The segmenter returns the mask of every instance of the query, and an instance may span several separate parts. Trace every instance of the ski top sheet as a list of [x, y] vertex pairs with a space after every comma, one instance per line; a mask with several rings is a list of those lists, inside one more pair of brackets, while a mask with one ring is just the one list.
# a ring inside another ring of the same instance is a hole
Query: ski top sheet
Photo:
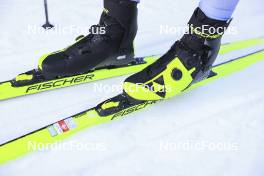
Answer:
[[[150, 56], [148, 57], [143, 57], [135, 58], [135, 62], [134, 62], [129, 65], [117, 68], [110, 68], [97, 70], [84, 74], [68, 77], [45, 81], [30, 85], [17, 87], [13, 85], [11, 80], [0, 83], [0, 101], [21, 96], [33, 94], [55, 89], [67, 87], [85, 83], [87, 83], [104, 79], [135, 73], [143, 69], [147, 66], [151, 64], [160, 57], [158, 56]], [[260, 38], [258, 39], [253, 39], [235, 42], [223, 44], [219, 54], [222, 55], [230, 53], [230, 52], [255, 46], [264, 44], [264, 38]]]
[[[16, 159], [24, 155], [39, 149], [31, 148], [30, 145], [35, 144], [40, 144], [43, 146], [57, 143], [70, 137], [78, 132], [91, 127], [108, 122], [112, 120], [119, 119], [123, 117], [128, 114], [138, 111], [147, 107], [157, 102], [155, 101], [147, 101], [141, 102], [137, 104], [133, 104], [126, 106], [122, 106], [122, 108], [116, 111], [112, 109], [110, 113], [103, 114], [99, 111], [102, 109], [107, 110], [112, 108], [114, 104], [110, 102], [116, 98], [122, 97], [122, 94], [105, 101], [95, 107], [59, 121], [27, 134], [7, 142], [0, 145], [0, 166], [8, 162]], [[192, 85], [187, 91], [203, 85], [217, 79], [219, 79], [248, 67], [253, 64], [264, 60], [264, 50], [262, 50], [257, 52], [219, 64], [213, 67], [212, 71], [215, 72], [210, 77]]]

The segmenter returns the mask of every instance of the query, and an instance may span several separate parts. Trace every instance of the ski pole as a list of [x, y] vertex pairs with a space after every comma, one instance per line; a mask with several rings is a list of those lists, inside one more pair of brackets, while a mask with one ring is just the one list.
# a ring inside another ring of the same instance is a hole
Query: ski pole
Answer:
[[48, 9], [47, 0], [44, 0], [44, 5], [45, 13], [46, 23], [43, 25], [41, 26], [45, 29], [50, 29], [54, 27], [51, 23], [50, 25], [48, 14]]

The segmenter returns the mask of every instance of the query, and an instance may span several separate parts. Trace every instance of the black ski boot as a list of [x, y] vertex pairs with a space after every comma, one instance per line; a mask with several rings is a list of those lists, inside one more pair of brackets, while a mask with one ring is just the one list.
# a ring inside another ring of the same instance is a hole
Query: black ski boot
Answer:
[[207, 78], [211, 71], [212, 66], [218, 54], [221, 43], [221, 38], [230, 22], [228, 21], [221, 21], [208, 18], [199, 8], [197, 8], [189, 21], [189, 33], [185, 34], [182, 38], [173, 45], [170, 50], [157, 61], [140, 72], [126, 79], [124, 83], [124, 91], [127, 95], [136, 100], [159, 100], [169, 98], [183, 91], [193, 83], [203, 79]]
[[15, 85], [23, 84], [22, 85], [35, 83], [40, 81], [75, 75], [89, 72], [100, 68], [124, 66], [132, 62], [134, 58], [134, 51], [133, 42], [137, 32], [137, 16], [138, 12], [137, 7], [137, 2], [125, 0], [104, 0], [104, 10], [102, 14], [98, 25], [95, 25], [91, 27], [89, 35], [84, 37], [83, 36], [76, 38], [77, 42], [71, 46], [65, 49], [49, 54], [42, 56], [39, 61], [39, 69], [28, 72], [24, 74], [18, 75], [14, 82]]

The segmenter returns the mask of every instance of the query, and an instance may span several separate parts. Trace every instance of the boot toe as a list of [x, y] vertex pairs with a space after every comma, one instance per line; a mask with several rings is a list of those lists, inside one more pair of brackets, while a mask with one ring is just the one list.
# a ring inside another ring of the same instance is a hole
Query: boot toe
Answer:
[[67, 58], [61, 53], [57, 53], [55, 54], [49, 55], [43, 60], [41, 64], [42, 72], [46, 74], [54, 75], [58, 75], [58, 73], [63, 74], [61, 73], [65, 73], [66, 69], [66, 60]]

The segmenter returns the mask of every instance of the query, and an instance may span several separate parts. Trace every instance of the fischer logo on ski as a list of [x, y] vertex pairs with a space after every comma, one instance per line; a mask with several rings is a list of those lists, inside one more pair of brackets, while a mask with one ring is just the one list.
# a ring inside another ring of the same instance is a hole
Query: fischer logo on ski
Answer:
[[143, 109], [149, 105], [155, 104], [157, 101], [147, 101], [143, 103], [129, 108], [121, 111], [113, 115], [112, 119], [110, 120], [114, 120], [116, 118], [128, 115], [128, 114], [132, 113], [141, 109]]
[[54, 81], [46, 82], [47, 83], [42, 83], [30, 86], [27, 88], [26, 93], [37, 91], [53, 88], [59, 87], [67, 85], [70, 85], [78, 83], [82, 83], [88, 80], [88, 79], [92, 80], [95, 75], [93, 74], [86, 74], [88, 75], [83, 75], [72, 78], [67, 78]]

